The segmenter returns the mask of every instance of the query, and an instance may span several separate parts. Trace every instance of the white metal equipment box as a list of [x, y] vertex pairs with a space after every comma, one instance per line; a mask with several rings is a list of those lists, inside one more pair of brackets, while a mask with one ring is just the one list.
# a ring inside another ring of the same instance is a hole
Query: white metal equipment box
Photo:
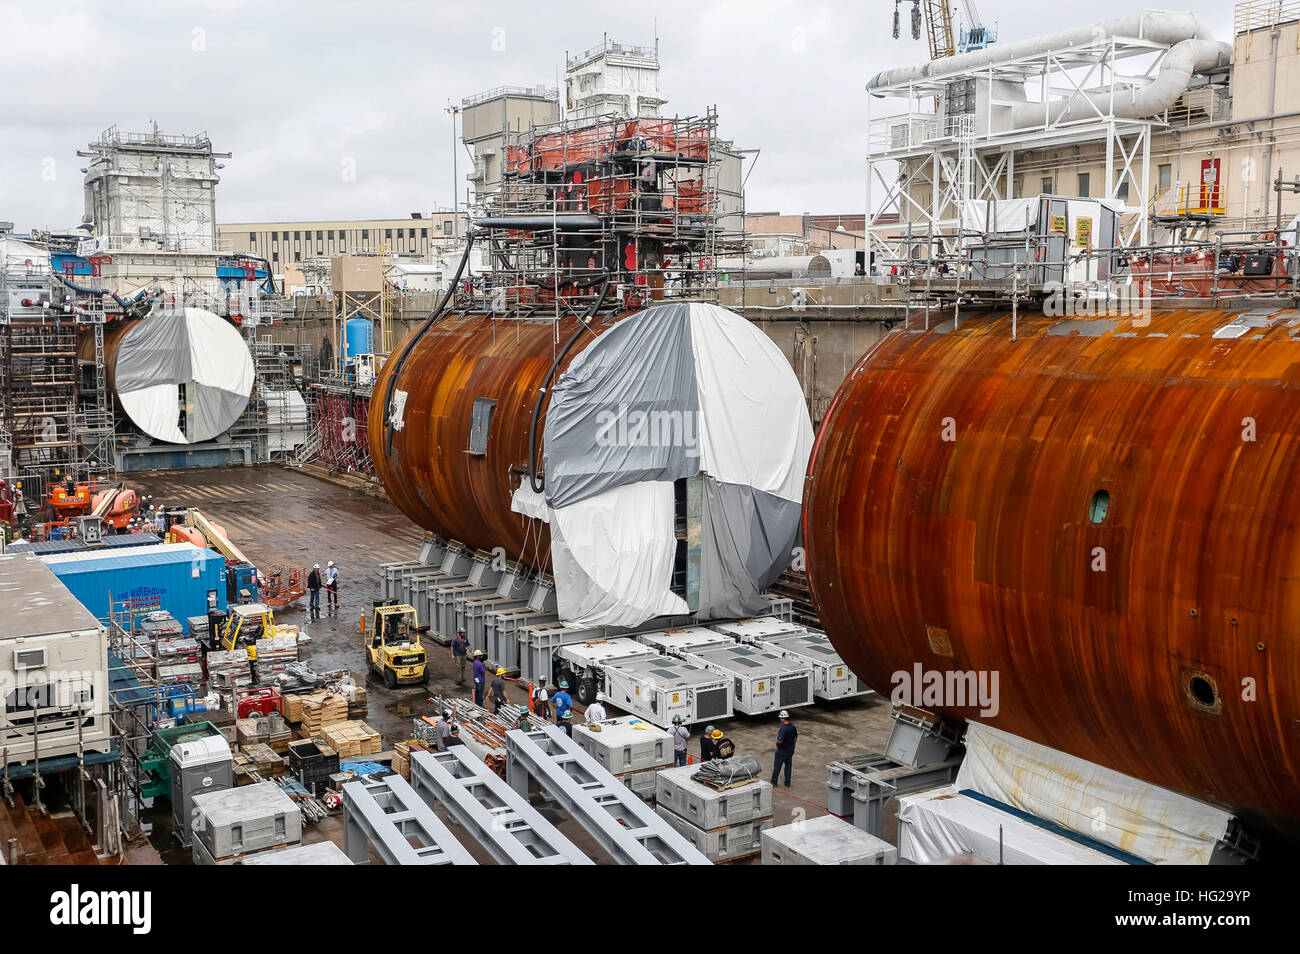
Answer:
[[573, 739], [614, 776], [670, 765], [673, 761], [672, 735], [637, 716], [623, 716], [600, 722], [598, 732], [588, 725], [574, 725]]
[[897, 862], [897, 848], [833, 815], [826, 815], [766, 830], [762, 834], [762, 865], [891, 865]]
[[720, 790], [696, 781], [692, 777], [701, 769], [698, 764], [663, 769], [657, 774], [655, 798], [657, 806], [667, 809], [704, 831], [709, 831], [772, 816], [773, 798], [771, 783], [758, 778], [732, 788]]

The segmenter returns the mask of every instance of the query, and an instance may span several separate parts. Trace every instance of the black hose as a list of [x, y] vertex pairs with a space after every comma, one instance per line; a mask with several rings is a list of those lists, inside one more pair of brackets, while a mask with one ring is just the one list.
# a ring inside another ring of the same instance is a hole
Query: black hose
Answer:
[[385, 419], [385, 455], [391, 457], [393, 433], [391, 401], [397, 380], [411, 351], [418, 340], [422, 337], [441, 315], [453, 297], [464, 270], [468, 262], [476, 234], [472, 231], [467, 234], [466, 246], [463, 256], [443, 298], [412, 336], [409, 337], [398, 355], [387, 382], [384, 397]]
[[579, 317], [580, 325], [555, 358], [540, 390], [531, 417], [529, 432], [529, 441], [528, 474], [529, 484], [534, 493], [542, 493], [545, 486], [544, 475], [539, 483], [536, 467], [536, 432], [542, 401], [547, 392], [560, 364], [585, 329], [595, 336], [595, 332], [591, 331], [588, 320], [596, 314], [603, 305], [613, 274], [607, 274], [597, 299], [584, 315]]
[[70, 289], [81, 294], [102, 296], [106, 295], [111, 297], [121, 308], [126, 309], [132, 307], [129, 302], [108, 289], [92, 288], [78, 285], [58, 273], [51, 271], [52, 276]]

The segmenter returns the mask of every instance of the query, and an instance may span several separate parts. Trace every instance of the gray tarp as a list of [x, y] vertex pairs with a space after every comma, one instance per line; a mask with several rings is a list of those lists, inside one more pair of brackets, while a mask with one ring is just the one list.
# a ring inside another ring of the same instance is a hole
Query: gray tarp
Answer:
[[787, 359], [761, 331], [737, 314], [703, 303], [657, 304], [621, 322], [585, 347], [555, 384], [543, 431], [546, 490], [560, 615], [571, 623], [630, 626], [686, 607], [673, 592], [676, 522], [672, 500], [672, 481], [702, 476], [699, 533], [688, 535], [698, 550], [698, 612], [702, 618], [748, 616], [768, 608], [760, 594], [789, 563], [798, 528], [804, 473], [813, 437], [803, 394]]
[[118, 349], [113, 375], [115, 391], [126, 415], [149, 436], [172, 443], [192, 443], [212, 439], [231, 427], [247, 407], [254, 381], [254, 370], [247, 346], [235, 327], [211, 312], [192, 307], [159, 311], [129, 327]]

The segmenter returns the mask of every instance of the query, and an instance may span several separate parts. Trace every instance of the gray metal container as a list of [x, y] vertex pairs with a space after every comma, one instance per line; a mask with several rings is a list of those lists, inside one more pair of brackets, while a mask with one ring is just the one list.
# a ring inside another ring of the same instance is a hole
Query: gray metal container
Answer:
[[211, 857], [220, 861], [253, 852], [281, 846], [298, 844], [301, 840], [302, 824], [300, 808], [274, 782], [264, 782], [221, 792], [195, 796], [193, 800], [195, 815], [194, 835], [196, 843], [201, 843]]
[[635, 716], [623, 716], [601, 722], [599, 732], [586, 725], [574, 725], [573, 739], [612, 774], [617, 775], [668, 766], [673, 762], [673, 747], [671, 734]]
[[716, 862], [730, 860], [756, 854], [761, 850], [763, 831], [771, 828], [773, 823], [771, 817], [758, 819], [711, 831], [703, 830], [657, 803], [655, 811], [710, 860]]
[[657, 769], [649, 769], [641, 771], [628, 773], [617, 777], [626, 787], [645, 801], [653, 801], [655, 794]]
[[891, 865], [897, 862], [897, 849], [888, 843], [832, 815], [827, 815], [762, 831], [762, 865]]
[[348, 857], [337, 845], [329, 841], [320, 842], [261, 852], [241, 858], [239, 863], [245, 865], [351, 865], [352, 861]]
[[174, 833], [184, 847], [191, 844], [196, 813], [191, 800], [198, 795], [221, 792], [233, 788], [233, 757], [228, 741], [221, 734], [179, 742], [170, 752], [170, 799], [172, 807]]
[[700, 770], [697, 764], [663, 769], [657, 773], [655, 797], [656, 805], [662, 810], [667, 810], [705, 831], [717, 829], [771, 816], [772, 812], [772, 785], [761, 779], [754, 779], [743, 785], [720, 791], [693, 780], [692, 776]]

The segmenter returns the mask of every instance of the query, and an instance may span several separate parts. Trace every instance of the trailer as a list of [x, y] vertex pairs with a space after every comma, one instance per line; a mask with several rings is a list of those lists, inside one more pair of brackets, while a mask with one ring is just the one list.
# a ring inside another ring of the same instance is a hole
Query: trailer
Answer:
[[711, 623], [708, 627], [744, 644], [808, 664], [812, 669], [814, 697], [827, 701], [868, 695], [874, 693], [843, 661], [824, 632], [772, 617], [760, 617], [741, 621]]
[[0, 555], [0, 592], [5, 595], [6, 612], [0, 616], [0, 716], [0, 752], [5, 753], [0, 771], [10, 775], [10, 766], [67, 755], [112, 752], [109, 719], [107, 635], [105, 629], [41, 560], [30, 554]]
[[643, 642], [624, 637], [596, 641], [561, 645], [554, 651], [555, 665], [565, 667], [555, 675], [557, 680], [565, 673], [580, 686], [586, 680], [605, 693], [610, 704], [662, 728], [672, 725], [673, 716], [679, 716], [686, 725], [728, 718], [733, 714], [730, 679], [681, 659], [663, 655]]
[[634, 634], [636, 639], [665, 653], [726, 677], [733, 687], [733, 702], [735, 710], [751, 716], [813, 703], [813, 674], [809, 664], [755, 647], [741, 644], [729, 636], [703, 626]]

